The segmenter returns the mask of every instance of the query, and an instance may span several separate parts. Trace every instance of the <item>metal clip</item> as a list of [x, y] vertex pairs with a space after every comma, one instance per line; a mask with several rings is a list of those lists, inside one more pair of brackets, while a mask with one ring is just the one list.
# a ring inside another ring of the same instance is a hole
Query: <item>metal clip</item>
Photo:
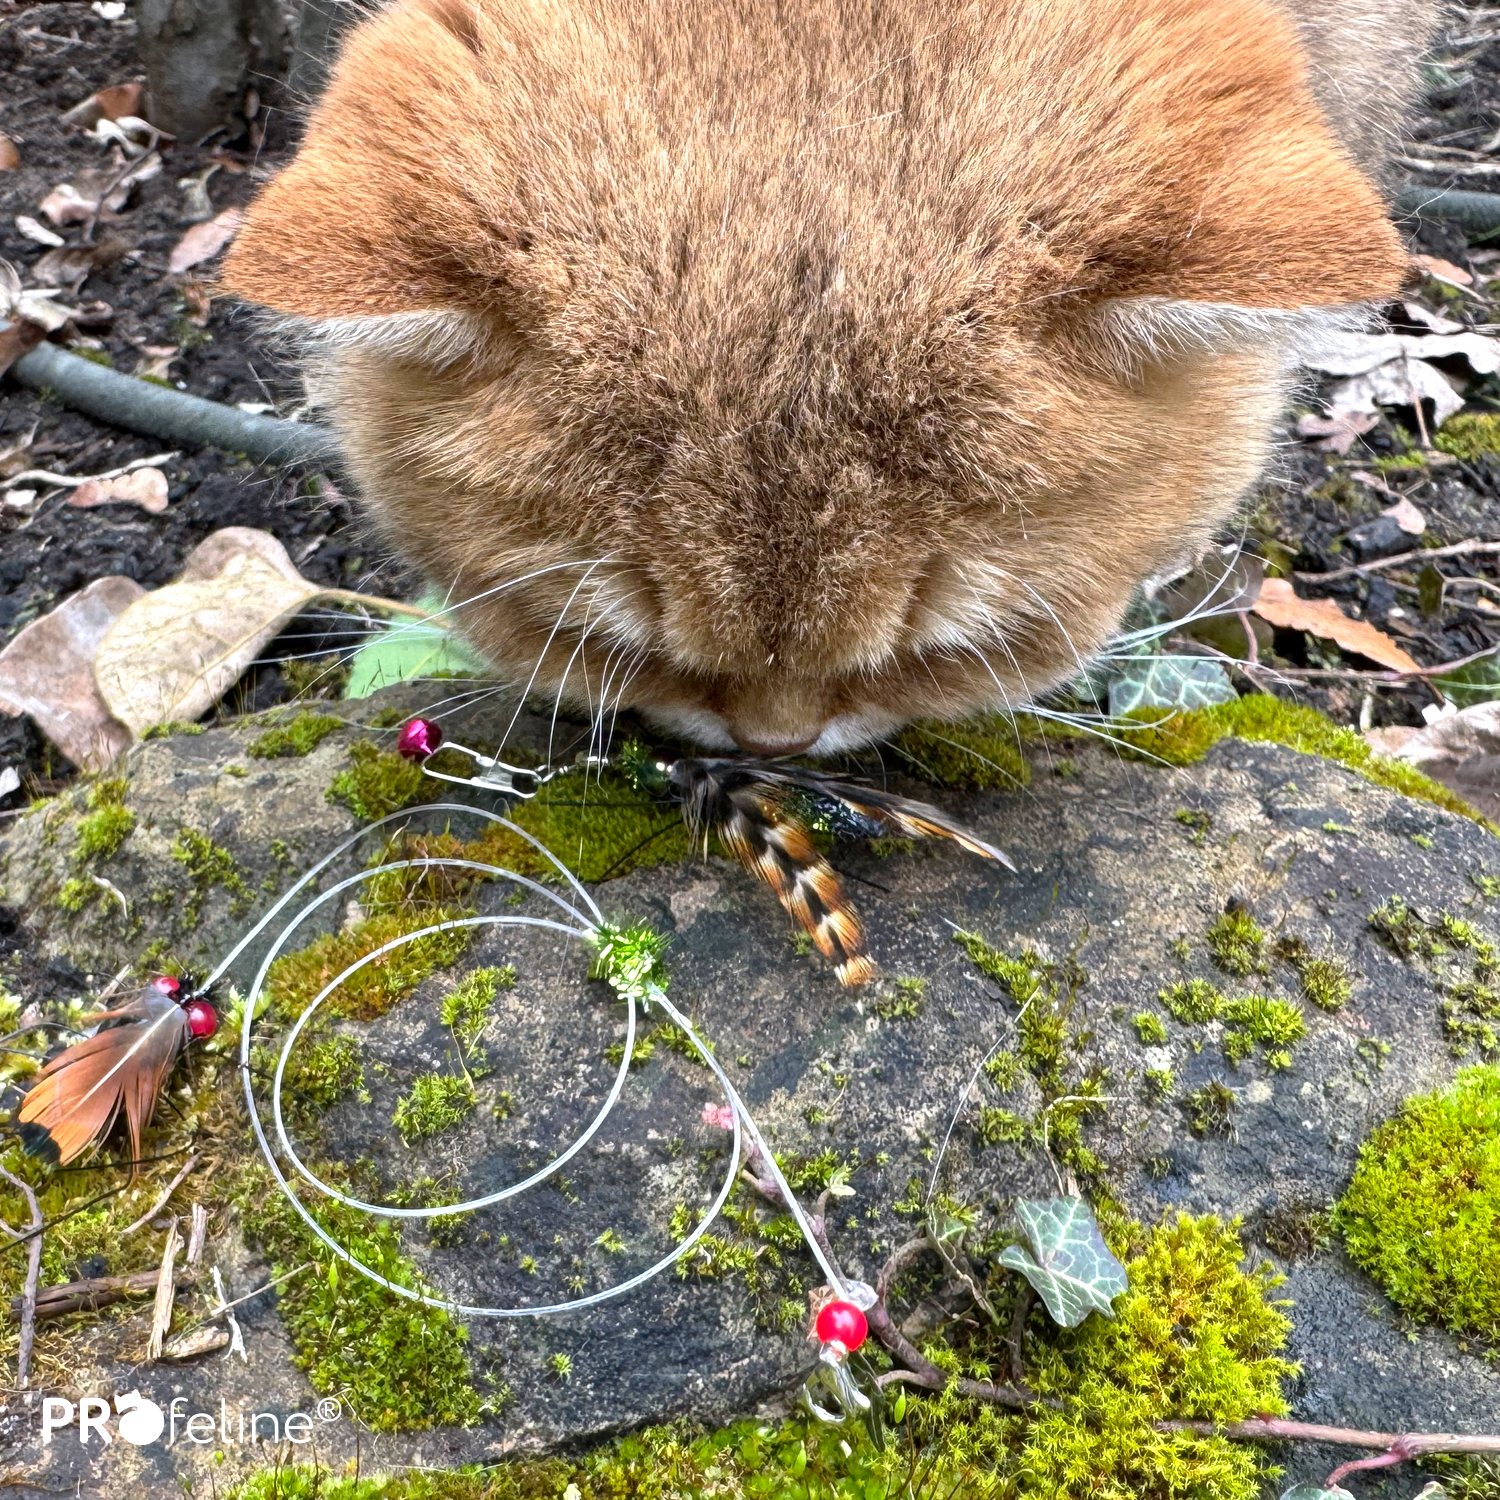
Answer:
[[[807, 1409], [819, 1421], [829, 1425], [841, 1425], [850, 1417], [862, 1417], [871, 1410], [871, 1399], [860, 1388], [848, 1364], [848, 1352], [840, 1341], [832, 1340], [821, 1346], [818, 1367], [804, 1385], [802, 1395]], [[819, 1404], [816, 1394], [819, 1387], [827, 1389], [837, 1401], [837, 1410], [832, 1410]]]
[[431, 754], [422, 758], [421, 769], [426, 776], [456, 784], [474, 786], [519, 800], [529, 800], [537, 795], [543, 785], [558, 773], [557, 769], [517, 767], [455, 742], [445, 742], [440, 749], [457, 751], [470, 757], [478, 769], [476, 774], [470, 777], [456, 776], [430, 768]]

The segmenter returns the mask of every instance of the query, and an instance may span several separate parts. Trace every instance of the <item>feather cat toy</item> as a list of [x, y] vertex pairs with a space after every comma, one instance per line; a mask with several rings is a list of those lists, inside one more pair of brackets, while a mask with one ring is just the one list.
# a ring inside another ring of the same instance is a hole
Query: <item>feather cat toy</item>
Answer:
[[[928, 804], [850, 783], [804, 767], [749, 758], [685, 758], [662, 762], [637, 741], [625, 743], [616, 764], [636, 789], [676, 801], [696, 842], [715, 835], [751, 873], [762, 879], [835, 967], [840, 982], [851, 987], [871, 979], [875, 965], [864, 950], [864, 930], [839, 878], [814, 844], [810, 829], [848, 837], [948, 838], [971, 852], [1015, 870], [1007, 855]], [[535, 771], [516, 768], [462, 746], [448, 746], [473, 758], [480, 772], [468, 781], [521, 798], [529, 797], [558, 770]], [[444, 743], [441, 730], [434, 721], [417, 719], [405, 725], [397, 745], [403, 755], [424, 762]]]
[[64, 1166], [106, 1138], [122, 1110], [126, 1117], [133, 1158], [139, 1158], [142, 1132], [151, 1121], [159, 1096], [188, 1040], [210, 1037], [218, 1027], [214, 1008], [201, 998], [181, 1003], [179, 980], [160, 975], [120, 1005], [86, 1018], [82, 1025], [97, 1028], [91, 1035], [65, 1049], [44, 1066], [22, 1102], [17, 1118], [29, 1154], [47, 1156]]

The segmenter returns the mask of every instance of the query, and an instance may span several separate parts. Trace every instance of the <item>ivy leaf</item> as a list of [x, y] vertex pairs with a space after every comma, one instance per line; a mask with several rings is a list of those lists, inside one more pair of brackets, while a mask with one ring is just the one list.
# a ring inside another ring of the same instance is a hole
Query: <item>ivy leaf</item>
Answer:
[[[414, 620], [392, 624], [354, 654], [343, 698], [364, 698], [381, 688], [412, 679], [465, 676], [492, 676], [492, 669], [456, 632], [438, 623]], [[418, 601], [419, 607], [435, 614], [445, 610], [444, 598], [431, 592]]]
[[1054, 1321], [1065, 1327], [1077, 1327], [1093, 1309], [1112, 1317], [1112, 1300], [1128, 1288], [1128, 1273], [1107, 1247], [1088, 1202], [1075, 1196], [1038, 1201], [1018, 1199], [1014, 1205], [1031, 1251], [1016, 1245], [1008, 1246], [999, 1257], [1000, 1263], [1023, 1274], [1041, 1297]]
[[1238, 695], [1223, 668], [1215, 661], [1203, 659], [1184, 659], [1143, 655], [1128, 660], [1109, 684], [1109, 711], [1112, 717], [1120, 717], [1137, 708], [1193, 709], [1237, 701]]
[[1500, 656], [1492, 655], [1434, 679], [1445, 695], [1461, 708], [1500, 699]]

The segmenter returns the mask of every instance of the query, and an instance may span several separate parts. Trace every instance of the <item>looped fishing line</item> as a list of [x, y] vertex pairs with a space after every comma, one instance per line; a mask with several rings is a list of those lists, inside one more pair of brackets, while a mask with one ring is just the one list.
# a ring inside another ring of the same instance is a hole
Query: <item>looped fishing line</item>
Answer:
[[[412, 941], [455, 929], [514, 926], [551, 929], [598, 947], [609, 940], [610, 924], [575, 874], [529, 832], [489, 810], [460, 803], [435, 803], [422, 811], [477, 816], [516, 834], [541, 853], [563, 877], [586, 911], [558, 892], [508, 869], [464, 858], [436, 856], [386, 863], [355, 873], [303, 904], [280, 929], [261, 963], [244, 1003], [239, 1064], [249, 1117], [258, 1144], [278, 1187], [309, 1229], [346, 1264], [398, 1296], [464, 1317], [519, 1318], [579, 1311], [618, 1297], [660, 1274], [690, 1252], [721, 1212], [738, 1174], [744, 1132], [748, 1132], [836, 1298], [846, 1299], [864, 1290], [846, 1283], [824, 1252], [762, 1134], [710, 1048], [649, 972], [610, 980], [627, 1009], [622, 1058], [608, 1094], [583, 1131], [551, 1161], [522, 1180], [476, 1198], [441, 1206], [399, 1207], [365, 1202], [323, 1181], [301, 1160], [288, 1134], [282, 1110], [283, 1080], [292, 1049], [318, 1009], [361, 969]], [[295, 1191], [267, 1134], [255, 1094], [250, 1064], [253, 1025], [269, 970], [302, 925], [330, 900], [378, 875], [403, 868], [461, 868], [513, 883], [549, 900], [563, 919], [510, 913], [454, 918], [397, 937], [352, 963], [328, 982], [297, 1018], [282, 1045], [274, 1073], [271, 1109], [276, 1140], [295, 1173], [329, 1199], [356, 1211], [388, 1219], [422, 1219], [483, 1209], [517, 1196], [556, 1173], [594, 1138], [619, 1100], [630, 1069], [637, 1026], [637, 1004], [659, 1005], [680, 1029], [717, 1080], [731, 1113], [733, 1138], [726, 1175], [712, 1203], [689, 1234], [652, 1266], [607, 1289], [566, 1301], [534, 1306], [492, 1306], [468, 1304], [398, 1284], [357, 1258], [321, 1225]], [[373, 822], [349, 837], [301, 876], [223, 958], [196, 993], [204, 994], [308, 886], [370, 833], [397, 822], [410, 825], [411, 814], [400, 811]]]

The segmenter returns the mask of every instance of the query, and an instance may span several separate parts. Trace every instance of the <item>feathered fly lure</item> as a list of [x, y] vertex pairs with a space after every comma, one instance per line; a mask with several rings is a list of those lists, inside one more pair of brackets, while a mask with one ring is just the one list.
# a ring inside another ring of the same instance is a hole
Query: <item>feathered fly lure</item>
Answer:
[[840, 878], [817, 850], [809, 831], [814, 828], [843, 837], [866, 838], [895, 836], [950, 839], [969, 851], [1015, 870], [1007, 855], [928, 804], [841, 781], [817, 771], [782, 763], [747, 759], [680, 759], [664, 763], [634, 741], [622, 748], [620, 767], [637, 788], [677, 799], [695, 840], [713, 834], [754, 874], [765, 881], [826, 957], [834, 962], [840, 983], [854, 987], [874, 975], [858, 916], [845, 895]]
[[134, 1158], [139, 1160], [142, 1132], [152, 1119], [160, 1093], [188, 1039], [211, 1037], [218, 1024], [213, 1007], [201, 998], [182, 1003], [178, 979], [161, 975], [118, 1005], [83, 1019], [82, 1028], [97, 1028], [47, 1062], [23, 1100], [17, 1118], [27, 1153], [47, 1156], [65, 1165], [105, 1139], [124, 1109]]

